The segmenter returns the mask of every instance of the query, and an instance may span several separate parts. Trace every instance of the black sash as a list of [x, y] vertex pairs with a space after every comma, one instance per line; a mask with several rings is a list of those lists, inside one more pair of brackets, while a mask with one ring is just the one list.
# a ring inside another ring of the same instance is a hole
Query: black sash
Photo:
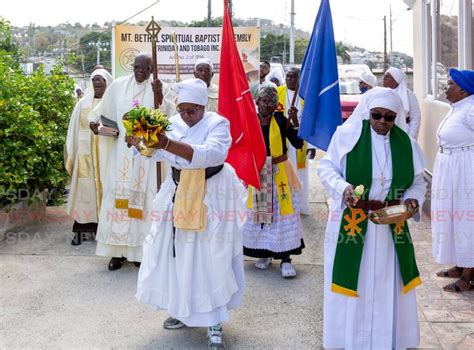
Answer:
[[[223, 164], [221, 165], [216, 166], [212, 167], [209, 167], [205, 169], [205, 178], [206, 180], [210, 178], [218, 173], [222, 170], [224, 165]], [[177, 184], [178, 184], [180, 180], [180, 176], [181, 170], [174, 167], [171, 167], [172, 171], [172, 177], [176, 185]]]

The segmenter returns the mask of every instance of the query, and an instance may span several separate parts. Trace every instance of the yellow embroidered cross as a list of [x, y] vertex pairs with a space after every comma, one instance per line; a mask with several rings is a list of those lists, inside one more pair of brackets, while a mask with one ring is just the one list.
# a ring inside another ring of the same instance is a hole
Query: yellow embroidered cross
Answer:
[[344, 226], [344, 229], [349, 236], [355, 236], [357, 232], [358, 233], [360, 234], [362, 230], [362, 229], [357, 225], [363, 222], [367, 217], [363, 210], [359, 208], [355, 208], [349, 207], [349, 208], [351, 212], [351, 217], [348, 216], [350, 215], [345, 215], [344, 218], [348, 223], [348, 224]]
[[136, 191], [139, 191], [142, 183], [145, 176], [145, 170], [142, 165], [139, 168], [138, 177], [139, 178], [135, 179], [134, 188]]
[[405, 221], [401, 221], [397, 223], [396, 222], [394, 229], [395, 233], [398, 235], [402, 233], [403, 233], [404, 228], [405, 224]]

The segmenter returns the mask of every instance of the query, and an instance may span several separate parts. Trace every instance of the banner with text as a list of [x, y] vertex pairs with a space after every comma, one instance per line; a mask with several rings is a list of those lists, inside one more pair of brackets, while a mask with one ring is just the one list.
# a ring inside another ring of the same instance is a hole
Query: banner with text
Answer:
[[[163, 27], [158, 35], [157, 50], [158, 75], [160, 80], [171, 84], [176, 81], [176, 71], [175, 48], [173, 41], [173, 32], [176, 33], [177, 49], [179, 57], [179, 71], [181, 80], [193, 77], [194, 66], [197, 59], [202, 58], [209, 58], [213, 62], [214, 70], [213, 82], [217, 84], [219, 80], [219, 70], [221, 35], [222, 28], [218, 27]], [[145, 30], [145, 26], [117, 25], [114, 32], [113, 69], [115, 78], [130, 74], [133, 69], [134, 58], [139, 52], [151, 52], [151, 42], [150, 37]], [[260, 32], [258, 27], [234, 27], [236, 42], [245, 71], [250, 82], [255, 81], [259, 78], [259, 56]]]

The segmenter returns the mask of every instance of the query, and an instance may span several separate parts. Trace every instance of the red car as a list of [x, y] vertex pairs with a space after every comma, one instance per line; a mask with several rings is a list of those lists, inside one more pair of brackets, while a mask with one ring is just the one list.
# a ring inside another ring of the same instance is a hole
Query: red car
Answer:
[[342, 117], [343, 121], [346, 121], [351, 115], [358, 104], [360, 100], [362, 95], [344, 95], [340, 94], [341, 101]]

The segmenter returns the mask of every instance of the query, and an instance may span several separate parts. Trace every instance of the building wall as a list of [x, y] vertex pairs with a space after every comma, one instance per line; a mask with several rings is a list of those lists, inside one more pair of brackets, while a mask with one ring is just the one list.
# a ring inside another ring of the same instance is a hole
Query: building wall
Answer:
[[433, 169], [433, 165], [438, 148], [436, 136], [436, 132], [439, 125], [449, 110], [449, 104], [434, 100], [432, 97], [424, 97], [424, 75], [425, 69], [424, 64], [423, 39], [423, 20], [422, 15], [423, 7], [422, 0], [417, 0], [413, 7], [414, 58], [414, 73], [413, 90], [417, 97], [420, 105], [421, 113], [421, 124], [418, 141], [425, 154], [427, 161], [426, 169], [431, 173]]

